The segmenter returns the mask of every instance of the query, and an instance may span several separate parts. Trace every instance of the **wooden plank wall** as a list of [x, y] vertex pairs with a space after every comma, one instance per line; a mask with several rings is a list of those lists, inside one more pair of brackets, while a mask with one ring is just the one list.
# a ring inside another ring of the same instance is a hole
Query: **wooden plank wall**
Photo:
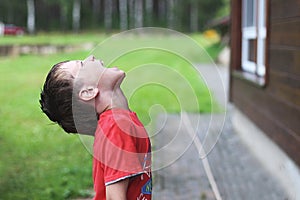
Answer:
[[[268, 81], [266, 87], [262, 88], [254, 85], [246, 81], [236, 77], [231, 74], [231, 101], [254, 122], [272, 139], [300, 166], [300, 0], [271, 0], [268, 7], [269, 11], [268, 44], [267, 52], [268, 56], [267, 64], [268, 70]], [[231, 64], [231, 71], [238, 69], [240, 66], [235, 65], [236, 61]], [[232, 37], [236, 37], [237, 31], [234, 31], [236, 27], [232, 26]], [[239, 56], [233, 53], [232, 59], [240, 59]], [[234, 3], [239, 1], [233, 0], [232, 9], [234, 9]], [[232, 10], [233, 15], [236, 13]]]

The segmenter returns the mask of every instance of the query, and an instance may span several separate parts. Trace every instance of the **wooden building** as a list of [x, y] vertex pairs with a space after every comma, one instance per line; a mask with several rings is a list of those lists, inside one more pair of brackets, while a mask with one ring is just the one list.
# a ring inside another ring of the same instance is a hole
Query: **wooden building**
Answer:
[[231, 42], [230, 85], [230, 101], [272, 140], [300, 167], [300, 0], [231, 0]]

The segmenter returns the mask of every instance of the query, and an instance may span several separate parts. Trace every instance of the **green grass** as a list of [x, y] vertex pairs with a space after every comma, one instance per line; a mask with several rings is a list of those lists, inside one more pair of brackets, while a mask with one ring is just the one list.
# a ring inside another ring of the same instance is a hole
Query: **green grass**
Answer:
[[[1, 123], [0, 130], [0, 199], [65, 199], [88, 196], [93, 185], [91, 172], [92, 168], [92, 157], [84, 148], [78, 136], [65, 134], [57, 125], [52, 125], [48, 119], [40, 111], [38, 102], [40, 90], [47, 72], [53, 64], [63, 60], [82, 59], [89, 55], [88, 51], [80, 51], [71, 53], [57, 54], [45, 56], [33, 55], [14, 57], [0, 57], [0, 119]], [[100, 52], [104, 60], [112, 66], [117, 65], [128, 73], [122, 87], [129, 100], [131, 108], [135, 110], [145, 124], [150, 123], [149, 109], [156, 115], [162, 111], [175, 113], [183, 110], [191, 112], [214, 112], [213, 106], [217, 107], [211, 100], [207, 89], [191, 64], [183, 58], [171, 52], [154, 49], [144, 49], [132, 51], [111, 60], [109, 56], [115, 52], [116, 48], [120, 49], [131, 43], [122, 40], [105, 47], [105, 51]], [[194, 52], [189, 52], [188, 46], [182, 44], [182, 49], [188, 52], [194, 62], [207, 61]], [[165, 38], [157, 43], [172, 45], [174, 41]], [[151, 38], [139, 38], [134, 41], [141, 44], [146, 40], [151, 41]], [[61, 40], [65, 36], [57, 35], [57, 41]], [[193, 36], [199, 41], [204, 41], [202, 37]], [[23, 42], [20, 38], [20, 43], [28, 43], [25, 37]], [[204, 44], [209, 48], [214, 42]], [[211, 54], [216, 53], [217, 49], [212, 49]], [[160, 106], [151, 107], [156, 104], [160, 104]], [[77, 39], [83, 41], [87, 39]], [[49, 40], [54, 41], [54, 38]]]
[[92, 187], [91, 170], [91, 156], [84, 149], [78, 137], [74, 136], [69, 136], [61, 131], [59, 127], [52, 125], [40, 111], [38, 103], [40, 89], [46, 72], [51, 64], [62, 58], [62, 56], [54, 55], [56, 56], [24, 56], [14, 59], [0, 58], [0, 101], [1, 105], [0, 112], [0, 150], [1, 154], [0, 159], [0, 199], [62, 199], [74, 196], [79, 196], [86, 195], [85, 189]]
[[0, 44], [1, 45], [20, 45], [31, 44], [29, 45], [38, 44], [47, 44], [64, 45], [68, 45], [86, 43], [84, 42], [93, 43], [97, 43], [103, 40], [108, 36], [101, 32], [100, 33], [96, 32], [88, 32], [86, 33], [81, 33], [77, 34], [67, 33], [63, 34], [59, 33], [50, 33], [52, 34], [46, 33], [42, 33], [35, 35], [31, 35], [17, 36], [19, 37], [13, 36], [7, 36], [1, 37]]
[[154, 116], [160, 112], [164, 111], [170, 113], [178, 113], [182, 111], [191, 112], [199, 112], [206, 113], [211, 112], [215, 105], [210, 96], [209, 90], [207, 88], [203, 83], [200, 75], [190, 62], [172, 53], [160, 50], [146, 49], [144, 50], [139, 50], [126, 54], [112, 62], [112, 66], [118, 66], [127, 72], [127, 77], [124, 82], [123, 89], [127, 97], [132, 108], [139, 113], [142, 121], [147, 125], [150, 121], [150, 117], [148, 114], [149, 109], [154, 105], [161, 105], [159, 106], [165, 110], [159, 109], [152, 110]]

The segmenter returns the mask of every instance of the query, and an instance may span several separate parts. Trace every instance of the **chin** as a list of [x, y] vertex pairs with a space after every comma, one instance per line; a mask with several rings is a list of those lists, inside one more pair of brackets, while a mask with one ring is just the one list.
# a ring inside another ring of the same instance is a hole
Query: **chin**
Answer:
[[125, 72], [120, 70], [120, 73], [118, 74], [118, 78], [116, 79], [115, 86], [120, 86], [124, 79], [126, 75]]
[[123, 71], [120, 72], [122, 72], [122, 76], [125, 77], [126, 75], [127, 74]]
[[126, 76], [126, 73], [122, 71], [122, 73], [120, 77], [120, 81], [122, 82]]

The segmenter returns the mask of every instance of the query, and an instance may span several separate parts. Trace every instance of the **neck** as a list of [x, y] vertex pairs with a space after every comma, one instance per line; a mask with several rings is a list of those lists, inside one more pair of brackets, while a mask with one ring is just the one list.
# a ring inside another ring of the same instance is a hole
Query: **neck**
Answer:
[[119, 108], [120, 109], [129, 110], [128, 102], [127, 99], [120, 88], [118, 88], [112, 91], [102, 92], [102, 94], [100, 94], [100, 98], [99, 98], [98, 102], [101, 102], [96, 106], [97, 108], [97, 113], [100, 114], [106, 111], [107, 110]]
[[125, 96], [123, 92], [119, 87], [118, 89], [113, 92], [111, 98], [111, 102], [108, 106], [107, 108], [110, 109], [118, 108], [122, 109], [129, 110], [128, 102], [126, 97]]

